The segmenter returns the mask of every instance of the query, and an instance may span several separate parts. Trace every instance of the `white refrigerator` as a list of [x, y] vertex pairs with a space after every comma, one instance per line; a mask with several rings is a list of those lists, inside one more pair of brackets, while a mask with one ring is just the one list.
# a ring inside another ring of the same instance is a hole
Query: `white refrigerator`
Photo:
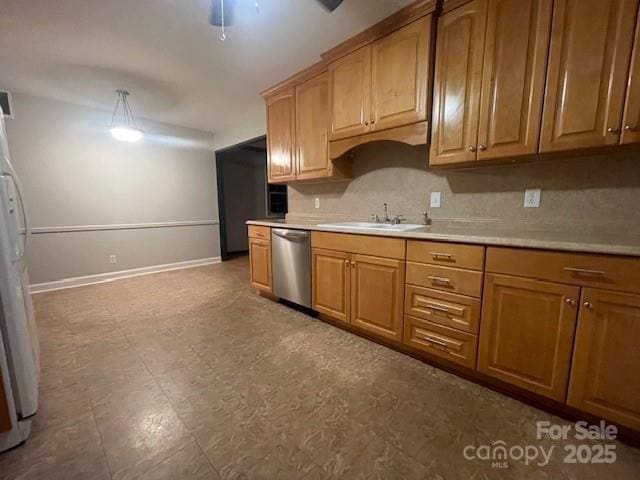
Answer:
[[0, 453], [24, 442], [30, 434], [32, 417], [37, 412], [38, 398], [39, 350], [25, 258], [30, 232], [19, 180], [11, 163], [3, 113], [0, 108], [0, 374], [7, 405], [10, 426], [0, 430]]

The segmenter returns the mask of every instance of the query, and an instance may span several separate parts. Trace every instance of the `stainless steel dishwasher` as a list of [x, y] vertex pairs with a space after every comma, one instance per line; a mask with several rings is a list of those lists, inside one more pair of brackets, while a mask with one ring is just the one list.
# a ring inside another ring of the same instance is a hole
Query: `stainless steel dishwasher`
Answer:
[[272, 260], [273, 294], [278, 297], [306, 307], [311, 308], [311, 236], [309, 231], [289, 229], [272, 228]]

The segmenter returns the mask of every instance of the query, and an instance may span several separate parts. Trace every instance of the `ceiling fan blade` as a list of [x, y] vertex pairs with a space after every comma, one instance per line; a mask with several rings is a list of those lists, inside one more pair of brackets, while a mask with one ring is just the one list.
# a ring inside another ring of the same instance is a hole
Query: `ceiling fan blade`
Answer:
[[233, 24], [236, 0], [210, 0], [209, 22], [211, 25], [221, 27], [223, 23], [223, 12], [224, 14], [224, 26], [228, 26]]
[[344, 1], [342, 0], [316, 0], [320, 3], [330, 12], [332, 12]]

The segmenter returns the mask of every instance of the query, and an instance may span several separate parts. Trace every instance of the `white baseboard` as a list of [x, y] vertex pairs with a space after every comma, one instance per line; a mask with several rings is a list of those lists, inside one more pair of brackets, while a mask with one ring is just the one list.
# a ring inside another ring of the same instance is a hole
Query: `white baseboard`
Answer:
[[32, 294], [96, 284], [114, 281], [127, 278], [180, 269], [190, 268], [214, 264], [221, 262], [221, 256], [159, 265], [158, 265], [92, 275], [77, 277], [30, 285], [30, 291]]

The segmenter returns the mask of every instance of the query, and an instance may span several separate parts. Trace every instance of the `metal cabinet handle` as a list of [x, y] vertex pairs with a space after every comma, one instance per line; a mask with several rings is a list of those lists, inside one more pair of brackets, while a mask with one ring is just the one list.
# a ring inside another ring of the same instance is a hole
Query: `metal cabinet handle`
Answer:
[[431, 304], [427, 304], [424, 306], [428, 309], [445, 313], [449, 313], [449, 309], [448, 309], [445, 307], [435, 305]]
[[480, 145], [479, 148], [482, 151], [484, 151], [488, 148], [484, 145]]
[[633, 132], [637, 132], [638, 130], [638, 128], [636, 127], [632, 127], [632, 126], [627, 124], [624, 128], [625, 131]]
[[571, 306], [573, 306], [572, 307], [576, 305], [576, 301], [572, 299], [568, 298], [566, 298], [564, 302]]
[[610, 127], [608, 129], [607, 127], [607, 132], [611, 134], [616, 134], [620, 133], [619, 129]]
[[574, 267], [564, 267], [563, 270], [568, 272], [589, 275], [596, 275], [603, 276], [607, 273], [605, 271], [599, 270], [586, 269]]
[[591, 302], [587, 301], [586, 300], [583, 304], [583, 306], [591, 310], [592, 308], [593, 310], [593, 304]]
[[369, 121], [365, 121], [365, 126], [368, 126], [370, 122]]
[[469, 145], [469, 150], [470, 152], [474, 152], [476, 151], [476, 147], [472, 145], [470, 147]]
[[450, 279], [448, 278], [436, 276], [427, 276], [428, 280], [429, 279], [433, 281], [431, 282], [438, 283], [450, 284]]
[[447, 345], [446, 342], [441, 341], [429, 336], [425, 336], [424, 339], [434, 344], [445, 347], [446, 349]]
[[429, 253], [433, 258], [434, 259], [442, 258], [444, 259], [451, 260], [452, 258], [452, 254], [436, 252], [429, 252]]
[[349, 265], [350, 261], [348, 260], [346, 260], [344, 261], [346, 265]]

